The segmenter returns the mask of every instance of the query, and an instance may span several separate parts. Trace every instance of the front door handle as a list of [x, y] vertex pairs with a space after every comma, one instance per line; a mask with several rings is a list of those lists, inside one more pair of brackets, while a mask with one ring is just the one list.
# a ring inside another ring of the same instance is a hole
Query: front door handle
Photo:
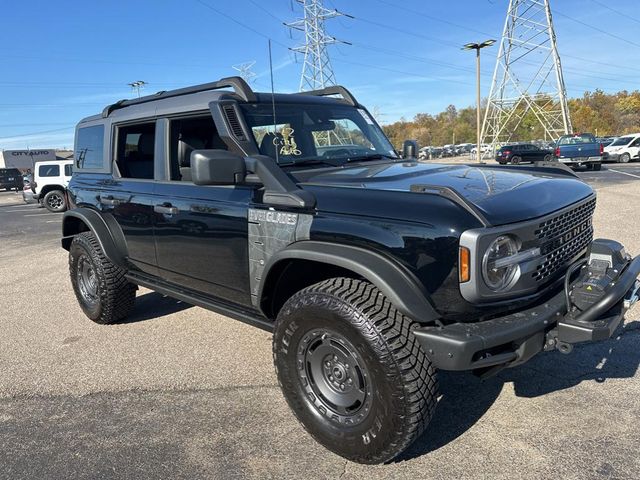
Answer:
[[100, 203], [104, 205], [115, 206], [119, 205], [123, 200], [122, 199], [114, 198], [113, 196], [109, 195], [107, 196], [99, 196], [98, 198]]
[[164, 214], [174, 215], [179, 213], [179, 209], [178, 208], [173, 206], [169, 203], [165, 203], [163, 204], [154, 206], [154, 212]]

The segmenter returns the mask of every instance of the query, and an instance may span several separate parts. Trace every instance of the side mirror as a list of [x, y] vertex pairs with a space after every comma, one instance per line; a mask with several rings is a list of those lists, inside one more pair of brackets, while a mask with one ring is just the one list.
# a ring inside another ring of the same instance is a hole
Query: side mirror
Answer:
[[231, 185], [242, 182], [246, 176], [246, 166], [244, 158], [225, 150], [213, 149], [207, 150], [194, 150], [191, 154], [191, 175], [193, 183], [197, 185]]
[[418, 153], [418, 145], [417, 141], [413, 140], [405, 140], [403, 144], [403, 152], [402, 157], [406, 159], [412, 158], [416, 158]]

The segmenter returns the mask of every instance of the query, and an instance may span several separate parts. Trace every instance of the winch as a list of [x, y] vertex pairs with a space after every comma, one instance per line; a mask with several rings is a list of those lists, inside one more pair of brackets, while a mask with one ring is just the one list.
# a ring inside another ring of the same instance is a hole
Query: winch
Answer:
[[614, 285], [621, 272], [630, 259], [626, 254], [622, 245], [616, 241], [610, 240], [597, 239], [592, 244], [586, 263], [583, 267], [579, 278], [569, 291], [569, 302], [571, 306], [569, 313], [576, 316], [588, 309], [598, 302], [609, 288]]

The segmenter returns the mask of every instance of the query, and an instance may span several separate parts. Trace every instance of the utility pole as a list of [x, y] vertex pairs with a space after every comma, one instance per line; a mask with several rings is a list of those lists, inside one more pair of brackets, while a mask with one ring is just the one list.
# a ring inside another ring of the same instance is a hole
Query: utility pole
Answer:
[[239, 71], [240, 77], [244, 80], [250, 85], [253, 83], [255, 76], [256, 78], [256, 73], [250, 69], [255, 65], [256, 61], [245, 62], [238, 64], [232, 66], [233, 69]]
[[140, 80], [132, 82], [127, 84], [137, 93], [137, 97], [140, 98], [140, 90], [144, 88], [144, 87], [149, 83], [141, 80]]
[[498, 143], [509, 141], [526, 116], [532, 114], [542, 129], [546, 140], [556, 140], [559, 136], [573, 132], [567, 103], [566, 92], [551, 14], [549, 0], [510, 0], [508, 8], [482, 127], [481, 136], [483, 143], [491, 144], [494, 151]]
[[493, 45], [496, 41], [491, 39], [480, 43], [469, 43], [464, 45], [462, 49], [469, 50], [476, 50], [476, 124], [476, 138], [477, 162], [481, 164], [481, 113], [480, 115], [481, 107], [481, 99], [480, 76], [480, 49]]
[[335, 10], [330, 10], [324, 7], [322, 0], [295, 0], [303, 6], [304, 18], [285, 24], [289, 28], [304, 32], [305, 36], [305, 43], [290, 50], [304, 54], [303, 67], [298, 91], [321, 89], [336, 84], [335, 76], [327, 50], [328, 45], [340, 43], [349, 45], [351, 43], [339, 40], [327, 34], [325, 30], [325, 20], [341, 16], [353, 17]]

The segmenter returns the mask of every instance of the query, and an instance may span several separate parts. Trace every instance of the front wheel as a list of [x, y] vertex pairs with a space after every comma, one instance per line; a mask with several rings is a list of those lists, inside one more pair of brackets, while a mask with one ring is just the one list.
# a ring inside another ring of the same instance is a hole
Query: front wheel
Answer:
[[618, 162], [621, 163], [628, 163], [630, 160], [630, 155], [627, 153], [622, 153], [618, 158]]
[[287, 301], [279, 313], [273, 339], [273, 354], [277, 374], [284, 396], [297, 418], [311, 435], [326, 448], [351, 461], [370, 464], [387, 462], [402, 453], [426, 428], [434, 412], [437, 401], [437, 373], [411, 331], [419, 324], [402, 315], [375, 286], [363, 281], [346, 278], [334, 278], [316, 284], [297, 293]]
[[77, 299], [84, 313], [93, 321], [100, 324], [110, 324], [122, 319], [128, 315], [133, 308], [135, 300], [136, 286], [128, 282], [125, 277], [125, 270], [111, 263], [105, 256], [93, 232], [84, 232], [75, 236], [70, 246], [69, 253], [69, 267], [71, 282]]
[[66, 203], [66, 199], [63, 191], [57, 190], [50, 191], [44, 196], [43, 201], [44, 206], [51, 212], [57, 213], [65, 211], [67, 206]]

